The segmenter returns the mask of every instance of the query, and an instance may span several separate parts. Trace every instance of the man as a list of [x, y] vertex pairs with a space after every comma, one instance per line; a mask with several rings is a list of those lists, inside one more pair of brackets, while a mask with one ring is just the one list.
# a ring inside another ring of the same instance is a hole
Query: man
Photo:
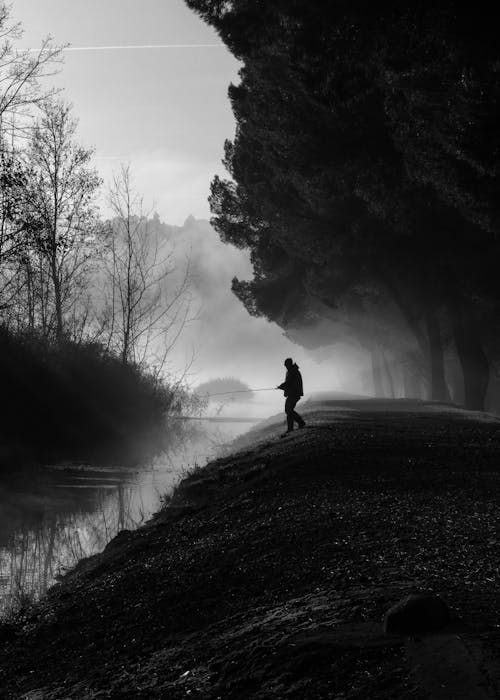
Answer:
[[294, 430], [294, 422], [298, 422], [298, 427], [301, 428], [305, 426], [305, 422], [299, 414], [294, 410], [297, 403], [303, 395], [303, 384], [301, 374], [297, 365], [290, 357], [283, 362], [287, 370], [285, 381], [276, 388], [283, 390], [286, 398], [285, 407], [285, 411], [287, 418], [287, 431], [280, 437], [283, 437]]

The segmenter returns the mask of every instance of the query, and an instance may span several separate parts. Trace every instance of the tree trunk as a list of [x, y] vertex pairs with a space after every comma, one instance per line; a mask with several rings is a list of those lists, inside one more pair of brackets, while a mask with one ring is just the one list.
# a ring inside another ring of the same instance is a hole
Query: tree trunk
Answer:
[[385, 395], [383, 384], [383, 381], [380, 363], [378, 348], [376, 347], [371, 349], [372, 375], [374, 391], [375, 398], [383, 398]]
[[380, 353], [383, 362], [386, 380], [387, 386], [387, 391], [386, 395], [390, 398], [395, 398], [394, 384], [390, 366], [386, 354], [382, 348], [380, 348]]
[[487, 402], [486, 407], [488, 411], [493, 413], [500, 414], [500, 378], [496, 378], [491, 382], [488, 393], [488, 398]]
[[387, 271], [383, 271], [381, 276], [390, 295], [400, 311], [415, 339], [421, 352], [425, 355], [426, 351], [426, 343], [425, 334], [422, 330], [419, 323], [419, 319], [414, 310], [413, 305], [409, 300], [407, 295], [404, 294], [398, 285], [393, 279], [393, 273], [387, 274]]
[[408, 367], [404, 367], [403, 374], [403, 390], [404, 398], [414, 398], [418, 399], [421, 398], [421, 389], [419, 385], [419, 381], [414, 372]]
[[51, 260], [51, 271], [54, 293], [54, 298], [56, 318], [56, 336], [57, 340], [62, 340], [64, 333], [64, 329], [62, 309], [61, 287], [57, 268], [57, 264], [55, 260]]
[[31, 264], [27, 261], [25, 265], [27, 285], [27, 302], [28, 324], [29, 331], [33, 333], [35, 326], [35, 297], [34, 293], [33, 272]]
[[453, 351], [448, 361], [448, 370], [449, 386], [451, 399], [455, 404], [464, 405], [463, 375], [459, 359], [457, 353]]
[[484, 410], [486, 397], [489, 381], [489, 362], [483, 349], [474, 317], [469, 306], [462, 298], [451, 300], [449, 307], [455, 344], [463, 375], [464, 393], [464, 406], [471, 410]]
[[426, 313], [426, 323], [429, 345], [429, 349], [431, 376], [431, 399], [437, 401], [449, 401], [449, 395], [445, 380], [443, 348], [439, 321], [436, 316], [434, 310], [429, 309]]

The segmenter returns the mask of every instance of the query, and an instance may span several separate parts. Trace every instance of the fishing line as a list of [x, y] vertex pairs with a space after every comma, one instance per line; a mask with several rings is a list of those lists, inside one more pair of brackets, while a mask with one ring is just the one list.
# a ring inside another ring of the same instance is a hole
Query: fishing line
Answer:
[[207, 397], [219, 396], [238, 393], [260, 392], [263, 391], [272, 391], [276, 390], [276, 386], [271, 388], [263, 388], [255, 389], [239, 390], [229, 391], [211, 394], [203, 394], [200, 396]]

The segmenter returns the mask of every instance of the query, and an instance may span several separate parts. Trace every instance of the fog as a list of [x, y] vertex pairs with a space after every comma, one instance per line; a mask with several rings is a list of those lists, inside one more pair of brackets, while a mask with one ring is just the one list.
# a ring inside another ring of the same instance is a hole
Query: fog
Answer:
[[[263, 319], [250, 316], [244, 307], [231, 291], [231, 278], [250, 279], [253, 275], [247, 253], [223, 243], [208, 222], [189, 217], [181, 228], [162, 225], [162, 232], [172, 240], [178, 264], [189, 257], [192, 279], [193, 308], [197, 310], [196, 319], [188, 323], [170, 357], [170, 371], [179, 373], [193, 359], [189, 371], [189, 382], [193, 386], [217, 377], [232, 376], [239, 378], [254, 389], [273, 387], [282, 382], [285, 371], [282, 363], [286, 357], [292, 357], [300, 367], [304, 378], [305, 393], [324, 390], [366, 393], [366, 383], [362, 380], [368, 369], [368, 356], [360, 349], [340, 342], [311, 352], [290, 341], [278, 326]], [[257, 400], [268, 404], [281, 403], [281, 392], [267, 394], [261, 393]]]

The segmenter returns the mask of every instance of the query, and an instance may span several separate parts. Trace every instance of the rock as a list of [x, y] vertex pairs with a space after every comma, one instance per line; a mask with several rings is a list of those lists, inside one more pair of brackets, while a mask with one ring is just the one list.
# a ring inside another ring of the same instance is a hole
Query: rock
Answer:
[[422, 593], [420, 594], [411, 594], [388, 610], [384, 619], [384, 629], [385, 633], [408, 634], [434, 632], [444, 627], [452, 620], [448, 607], [440, 597], [431, 593]]

